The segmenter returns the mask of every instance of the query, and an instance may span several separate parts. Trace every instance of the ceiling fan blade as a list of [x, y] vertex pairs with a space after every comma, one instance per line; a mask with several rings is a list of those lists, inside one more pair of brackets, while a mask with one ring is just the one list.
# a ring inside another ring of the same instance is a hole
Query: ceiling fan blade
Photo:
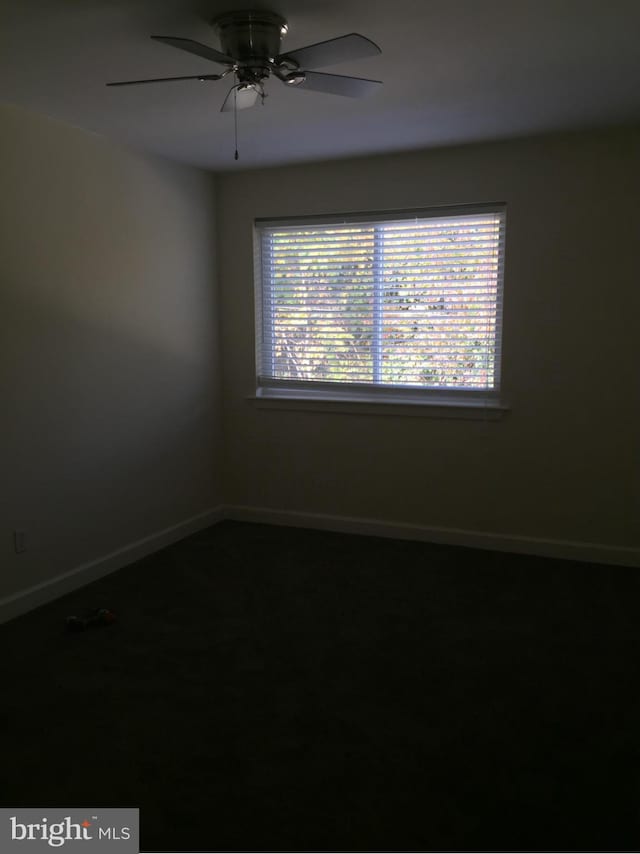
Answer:
[[375, 43], [363, 36], [356, 33], [352, 33], [340, 37], [328, 40], [285, 53], [277, 57], [276, 62], [291, 60], [302, 68], [316, 68], [376, 55], [381, 53], [381, 49]]
[[229, 91], [225, 99], [221, 108], [221, 112], [234, 111], [234, 99], [235, 101], [235, 109], [238, 110], [246, 109], [254, 106], [258, 98], [258, 92], [253, 86], [249, 86], [245, 84], [239, 84], [232, 87]]
[[186, 80], [196, 80], [205, 81], [222, 79], [224, 75], [216, 74], [209, 75], [196, 75], [147, 79], [126, 81], [111, 82], [104, 85], [111, 87], [135, 85], [143, 84], [167, 82]]
[[234, 59], [208, 46], [193, 40], [184, 38], [163, 36], [150, 36], [154, 40], [159, 41], [174, 47], [196, 55], [217, 63], [234, 65]]
[[382, 81], [372, 80], [347, 76], [313, 72], [305, 72], [305, 78], [303, 82], [289, 88], [296, 89], [304, 89], [355, 98], [365, 97], [374, 93], [382, 85]]

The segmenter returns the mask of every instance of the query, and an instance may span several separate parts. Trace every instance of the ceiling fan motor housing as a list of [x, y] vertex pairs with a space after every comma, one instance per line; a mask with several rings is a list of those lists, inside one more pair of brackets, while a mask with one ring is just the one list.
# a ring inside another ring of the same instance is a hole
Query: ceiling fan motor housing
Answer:
[[288, 29], [286, 20], [278, 14], [264, 11], [232, 11], [215, 18], [212, 23], [220, 41], [222, 52], [235, 58], [239, 64], [238, 75], [241, 80], [243, 69], [252, 76], [263, 79], [269, 76], [271, 71], [270, 62], [281, 53], [281, 41]]

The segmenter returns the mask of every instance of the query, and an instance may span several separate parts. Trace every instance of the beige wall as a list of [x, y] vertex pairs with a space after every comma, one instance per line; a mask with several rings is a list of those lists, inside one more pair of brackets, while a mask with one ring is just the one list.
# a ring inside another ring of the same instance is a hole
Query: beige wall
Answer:
[[[221, 504], [332, 514], [510, 535], [638, 548], [639, 482], [638, 286], [634, 253], [637, 245], [640, 131], [587, 134], [223, 175], [213, 177], [121, 148], [105, 140], [12, 107], [0, 107], [0, 291], [0, 600]], [[510, 412], [499, 422], [377, 415], [334, 414], [256, 409], [254, 402], [254, 347], [252, 221], [256, 217], [476, 202], [505, 201], [508, 207], [503, 381]], [[12, 530], [27, 530], [27, 552], [14, 555]], [[221, 360], [223, 365], [223, 399], [218, 400]], [[217, 308], [216, 266], [220, 277], [220, 312]]]
[[[629, 547], [640, 543], [638, 506], [638, 371], [639, 353], [637, 247], [640, 132], [629, 131], [574, 135], [225, 175], [217, 183], [223, 335], [226, 481], [225, 496], [230, 504], [343, 515], [483, 532]], [[256, 217], [483, 202], [507, 202], [507, 243], [503, 385], [511, 412], [500, 422], [263, 410], [247, 399], [254, 391], [254, 351], [252, 221]]]
[[[0, 597], [34, 585], [220, 504], [221, 496], [216, 459], [219, 451], [218, 354], [215, 282], [213, 177], [128, 151], [103, 139], [11, 107], [0, 107], [0, 388], [2, 413], [0, 417]], [[26, 529], [28, 550], [14, 555], [12, 529]]]

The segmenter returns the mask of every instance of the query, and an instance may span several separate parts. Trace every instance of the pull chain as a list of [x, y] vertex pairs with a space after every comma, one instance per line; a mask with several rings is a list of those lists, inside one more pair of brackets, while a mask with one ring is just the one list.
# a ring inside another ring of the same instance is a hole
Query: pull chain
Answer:
[[234, 118], [235, 140], [235, 151], [234, 158], [237, 162], [239, 156], [238, 153], [238, 131], [237, 108], [237, 77], [236, 80], [236, 84], [234, 87]]

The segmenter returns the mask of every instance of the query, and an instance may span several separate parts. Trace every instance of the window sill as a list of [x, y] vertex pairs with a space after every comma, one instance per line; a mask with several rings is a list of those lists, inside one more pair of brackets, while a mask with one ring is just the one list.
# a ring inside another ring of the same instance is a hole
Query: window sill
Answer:
[[385, 399], [367, 396], [343, 398], [326, 395], [307, 395], [290, 393], [282, 394], [261, 390], [247, 398], [257, 409], [302, 411], [343, 414], [424, 417], [493, 421], [501, 419], [510, 409], [507, 405], [495, 401], [481, 402], [457, 401], [409, 400], [398, 397]]

